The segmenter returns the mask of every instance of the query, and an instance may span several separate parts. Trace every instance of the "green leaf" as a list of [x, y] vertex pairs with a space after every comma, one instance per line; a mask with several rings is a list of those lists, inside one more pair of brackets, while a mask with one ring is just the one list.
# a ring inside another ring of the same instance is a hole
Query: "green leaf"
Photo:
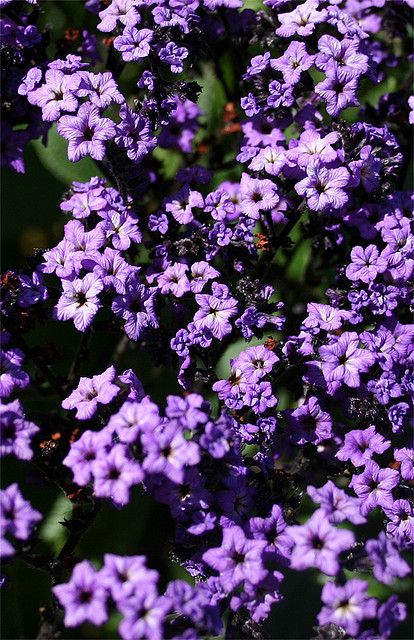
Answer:
[[46, 148], [42, 143], [40, 139], [32, 142], [31, 144], [43, 166], [57, 179], [66, 186], [70, 186], [73, 181], [88, 181], [91, 177], [96, 176], [103, 177], [103, 173], [99, 169], [95, 162], [89, 157], [83, 159], [76, 163], [70, 162], [67, 157], [67, 142], [58, 134], [55, 126], [53, 126], [48, 135], [48, 142]]
[[65, 542], [67, 535], [67, 530], [59, 523], [70, 518], [72, 511], [72, 506], [68, 499], [61, 494], [56, 500], [44, 521], [39, 531], [39, 538], [49, 544], [53, 553], [59, 552]]

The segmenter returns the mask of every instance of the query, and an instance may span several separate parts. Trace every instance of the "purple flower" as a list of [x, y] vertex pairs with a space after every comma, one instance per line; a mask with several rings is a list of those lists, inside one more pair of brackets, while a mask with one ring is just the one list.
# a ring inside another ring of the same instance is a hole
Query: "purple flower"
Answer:
[[243, 173], [240, 183], [240, 206], [241, 212], [249, 218], [256, 220], [260, 219], [260, 211], [268, 211], [275, 207], [279, 201], [279, 197], [277, 193], [277, 187], [271, 180], [265, 179], [264, 180], [251, 178], [247, 173]]
[[74, 569], [69, 583], [60, 584], [52, 588], [55, 595], [65, 610], [64, 624], [68, 627], [74, 627], [86, 621], [90, 622], [96, 625], [101, 625], [108, 619], [107, 608], [107, 602], [108, 594], [100, 579], [100, 575], [93, 567], [89, 561], [85, 560], [76, 565]]
[[139, 275], [134, 273], [129, 276], [125, 286], [125, 291], [124, 295], [116, 296], [111, 306], [113, 313], [124, 320], [124, 329], [129, 338], [136, 341], [140, 338], [146, 327], [154, 328], [158, 328], [158, 321], [154, 308], [157, 289], [153, 288], [148, 288], [139, 282]]
[[364, 470], [361, 474], [353, 476], [349, 485], [355, 492], [361, 501], [361, 513], [365, 516], [377, 506], [386, 507], [388, 508], [393, 501], [392, 489], [399, 483], [399, 474], [396, 470], [387, 468], [382, 470], [377, 463], [368, 459]]
[[107, 8], [106, 8], [99, 13], [101, 21], [97, 26], [98, 29], [104, 32], [112, 32], [116, 27], [118, 21], [127, 26], [134, 26], [140, 22], [141, 18], [136, 6], [136, 0], [112, 0]]
[[111, 72], [100, 73], [96, 74], [83, 71], [80, 75], [80, 81], [76, 93], [80, 97], [88, 97], [91, 103], [97, 107], [103, 110], [107, 109], [112, 102], [122, 104], [125, 100], [124, 96], [120, 92]]
[[346, 320], [348, 320], [352, 317], [352, 313], [348, 311], [338, 309], [326, 304], [310, 303], [307, 306], [307, 311], [308, 315], [304, 321], [303, 326], [309, 329], [318, 328], [329, 332], [334, 331], [340, 328]]
[[369, 368], [375, 361], [375, 356], [370, 352], [365, 349], [358, 348], [359, 340], [358, 334], [354, 332], [344, 332], [337, 341], [332, 344], [320, 347], [319, 352], [322, 363], [322, 371], [325, 379], [328, 383], [328, 388], [330, 393], [335, 391], [343, 384], [353, 388], [360, 387], [360, 373], [367, 372]]
[[220, 276], [220, 272], [215, 269], [205, 261], [202, 261], [193, 263], [190, 270], [191, 274], [190, 289], [192, 293], [199, 293], [203, 290], [204, 286], [209, 280], [213, 280]]
[[98, 432], [85, 431], [79, 439], [72, 444], [68, 454], [63, 460], [63, 464], [71, 469], [75, 483], [80, 486], [84, 486], [88, 484], [93, 476], [92, 471], [92, 462], [100, 455], [104, 455], [109, 448], [112, 440], [110, 431], [106, 428]]
[[127, 155], [132, 161], [137, 162], [141, 161], [143, 157], [152, 151], [156, 145], [156, 138], [154, 137], [150, 121], [143, 116], [133, 113], [127, 105], [123, 105], [120, 110], [121, 122], [115, 128], [115, 143], [122, 148], [127, 149]]
[[323, 35], [318, 42], [318, 54], [316, 55], [315, 64], [318, 68], [324, 71], [328, 77], [337, 74], [341, 80], [345, 80], [364, 74], [368, 68], [368, 56], [358, 52], [359, 44], [359, 39], [344, 38], [340, 40], [328, 35]]
[[62, 111], [71, 112], [75, 112], [78, 106], [78, 101], [74, 94], [79, 82], [79, 77], [65, 75], [62, 71], [50, 69], [46, 71], [45, 82], [42, 86], [28, 93], [28, 101], [32, 104], [42, 108], [42, 117], [44, 121], [51, 122], [58, 120]]
[[349, 280], [354, 281], [361, 281], [365, 283], [373, 282], [379, 273], [383, 273], [386, 269], [388, 264], [387, 260], [379, 255], [379, 251], [375, 245], [370, 245], [364, 249], [360, 246], [354, 247], [351, 252], [351, 258], [352, 262], [346, 267], [346, 275]]
[[268, 409], [277, 405], [278, 399], [273, 394], [271, 383], [267, 381], [261, 381], [247, 387], [243, 399], [244, 403], [252, 408], [253, 412], [257, 414], [262, 414]]
[[0, 349], [0, 398], [4, 398], [10, 396], [13, 391], [16, 387], [20, 389], [27, 387], [30, 381], [29, 375], [20, 368], [24, 360], [24, 354], [18, 349], [14, 348], [6, 350]]
[[73, 217], [79, 219], [83, 219], [88, 217], [94, 212], [98, 212], [104, 209], [107, 204], [106, 199], [101, 195], [102, 191], [101, 187], [82, 193], [76, 193], [68, 199], [63, 201], [60, 206], [61, 210], [66, 212], [70, 212]]
[[147, 432], [142, 435], [142, 442], [144, 450], [146, 453], [143, 464], [143, 468], [147, 473], [156, 474], [163, 474], [173, 482], [180, 483], [183, 481], [184, 473], [184, 469], [187, 465], [192, 466], [197, 464], [200, 460], [199, 448], [197, 443], [185, 439], [181, 428], [176, 422], [172, 421], [151, 433]]
[[123, 640], [132, 640], [139, 638], [150, 640], [162, 640], [165, 636], [163, 627], [166, 617], [170, 610], [171, 606], [170, 600], [159, 595], [152, 581], [146, 583], [136, 590], [134, 597], [130, 599], [125, 607], [123, 620], [119, 626], [119, 632]]
[[273, 69], [283, 72], [284, 82], [293, 85], [298, 84], [302, 72], [308, 70], [313, 64], [315, 56], [307, 53], [305, 44], [297, 41], [292, 41], [289, 45], [282, 57], [270, 60], [270, 65]]
[[380, 183], [380, 173], [384, 163], [374, 155], [372, 147], [370, 145], [366, 145], [360, 150], [359, 159], [350, 163], [350, 167], [356, 186], [361, 183], [366, 191], [370, 193], [374, 192], [378, 187]]
[[140, 434], [147, 432], [153, 432], [160, 423], [160, 419], [158, 407], [152, 402], [148, 398], [144, 398], [141, 402], [125, 402], [117, 413], [111, 416], [110, 420], [107, 426], [108, 431], [115, 431], [121, 442], [134, 444]]
[[2, 538], [5, 535], [10, 535], [19, 540], [27, 540], [30, 536], [36, 523], [42, 519], [42, 515], [37, 510], [33, 509], [30, 503], [24, 499], [16, 482], [4, 489], [0, 491], [0, 534]]
[[188, 50], [184, 47], [179, 47], [172, 41], [167, 43], [167, 45], [159, 50], [158, 54], [161, 61], [169, 65], [172, 72], [175, 73], [181, 73], [184, 69], [183, 61], [188, 55]]
[[254, 517], [249, 519], [248, 528], [250, 534], [254, 539], [265, 540], [267, 544], [265, 548], [265, 557], [270, 559], [275, 556], [278, 560], [284, 564], [290, 558], [293, 542], [286, 530], [287, 525], [284, 519], [281, 507], [275, 504], [272, 508], [270, 516], [267, 518]]
[[268, 544], [263, 540], [256, 540], [248, 539], [241, 528], [237, 526], [233, 526], [223, 529], [223, 538], [221, 546], [216, 548], [211, 548], [204, 553], [202, 557], [204, 562], [220, 574], [219, 579], [221, 584], [227, 593], [238, 587], [245, 580], [253, 584], [259, 584], [266, 576], [266, 571], [263, 566], [263, 552]]
[[30, 460], [33, 456], [33, 452], [31, 446], [31, 440], [34, 434], [38, 432], [39, 428], [33, 423], [26, 420], [23, 408], [19, 400], [14, 401], [0, 406], [0, 431], [1, 435], [0, 442], [0, 457], [13, 454], [18, 458], [24, 460]]
[[188, 266], [181, 263], [175, 263], [168, 267], [163, 273], [158, 276], [157, 281], [158, 286], [160, 287], [161, 293], [165, 294], [170, 293], [177, 297], [181, 297], [190, 290], [190, 283], [187, 276]]
[[131, 27], [127, 26], [123, 31], [123, 35], [116, 37], [113, 44], [115, 49], [121, 52], [124, 62], [137, 61], [148, 56], [150, 51], [150, 43], [152, 40], [154, 33], [149, 29], [143, 29], [139, 30], [131, 25]]
[[401, 463], [400, 467], [400, 471], [401, 477], [405, 480], [410, 481], [414, 480], [414, 450], [409, 448], [394, 449], [394, 456], [395, 460]]
[[127, 504], [129, 500], [130, 490], [132, 486], [140, 483], [143, 479], [144, 475], [139, 464], [130, 458], [127, 448], [122, 444], [117, 444], [108, 452], [98, 456], [92, 463], [92, 474], [94, 478], [94, 491], [95, 495], [101, 498], [110, 498], [118, 505], [123, 505]]
[[103, 404], [109, 404], [112, 400], [120, 391], [119, 387], [112, 383], [116, 376], [116, 371], [112, 365], [101, 374], [96, 375], [91, 378], [81, 377], [78, 386], [62, 403], [62, 407], [67, 410], [76, 409], [76, 418], [80, 420], [86, 420], [91, 418], [95, 413], [98, 407], [98, 403]]
[[188, 224], [194, 219], [193, 208], [203, 208], [204, 202], [202, 195], [197, 191], [191, 190], [189, 186], [185, 185], [178, 193], [165, 201], [165, 210], [169, 213], [171, 213], [175, 220], [181, 224]]
[[402, 621], [406, 619], [406, 605], [398, 601], [398, 597], [395, 595], [391, 595], [385, 603], [378, 609], [379, 629], [380, 633], [383, 638], [389, 638], [392, 634], [396, 626]]
[[275, 364], [280, 359], [273, 352], [262, 345], [255, 347], [250, 347], [239, 354], [233, 364], [233, 367], [240, 368], [244, 375], [251, 381], [257, 381], [259, 380], [271, 372]]
[[277, 18], [281, 22], [281, 26], [276, 30], [276, 34], [283, 37], [289, 37], [294, 35], [307, 36], [313, 33], [316, 24], [324, 21], [326, 17], [326, 10], [317, 11], [320, 4], [319, 0], [306, 0], [291, 12], [283, 13], [278, 13]]
[[387, 524], [387, 533], [392, 536], [400, 540], [407, 540], [414, 544], [414, 509], [408, 500], [398, 499], [383, 509], [387, 516], [391, 520]]
[[396, 545], [382, 530], [377, 539], [371, 539], [367, 541], [365, 547], [369, 558], [373, 565], [373, 572], [376, 579], [385, 584], [390, 585], [398, 578], [403, 578], [410, 573], [410, 566], [401, 558]]
[[309, 396], [306, 402], [293, 411], [288, 413], [288, 420], [290, 427], [292, 440], [298, 444], [304, 444], [307, 442], [318, 444], [332, 437], [332, 419], [329, 414], [321, 409], [318, 399], [314, 396]]
[[318, 489], [310, 485], [307, 487], [307, 492], [314, 502], [319, 504], [321, 508], [325, 513], [332, 524], [336, 524], [348, 520], [354, 524], [361, 524], [366, 522], [366, 518], [361, 515], [360, 510], [359, 499], [347, 495], [343, 490], [338, 488], [330, 479], [324, 486]]
[[195, 328], [204, 330], [208, 329], [216, 338], [220, 340], [232, 330], [229, 320], [237, 314], [237, 300], [230, 296], [227, 286], [223, 288], [222, 294], [220, 294], [219, 287], [224, 285], [213, 284], [213, 295], [203, 294], [195, 294], [195, 300], [201, 308], [196, 313], [194, 317]]
[[357, 579], [353, 579], [346, 582], [344, 586], [334, 584], [333, 582], [327, 582], [322, 591], [322, 601], [324, 605], [321, 611], [318, 615], [318, 622], [322, 625], [330, 623], [343, 627], [350, 636], [357, 637], [361, 622], [367, 618], [375, 618], [377, 611], [377, 601], [373, 598], [367, 596], [368, 583]]
[[295, 525], [287, 528], [287, 533], [293, 540], [294, 544], [291, 557], [291, 567], [298, 570], [302, 570], [311, 567], [317, 567], [324, 573], [328, 575], [337, 575], [339, 568], [338, 555], [343, 551], [350, 548], [354, 542], [354, 534], [350, 531], [332, 527], [323, 509], [318, 509], [304, 525]]
[[380, 454], [387, 450], [390, 446], [390, 441], [386, 441], [382, 435], [376, 432], [375, 426], [371, 426], [364, 430], [353, 430], [345, 434], [345, 440], [343, 444], [336, 454], [337, 458], [342, 461], [350, 461], [355, 467], [364, 466], [369, 459], [376, 453]]
[[315, 160], [319, 160], [325, 164], [329, 164], [337, 159], [338, 154], [331, 145], [338, 141], [338, 134], [332, 131], [322, 138], [318, 132], [313, 129], [308, 129], [302, 132], [298, 141], [292, 139], [291, 144], [296, 146], [291, 146], [287, 152], [287, 157], [291, 162], [296, 163], [302, 168], [306, 168], [309, 164], [313, 164]]
[[121, 610], [127, 610], [128, 606], [127, 603], [142, 589], [149, 589], [152, 585], [155, 589], [158, 579], [158, 575], [156, 571], [150, 570], [146, 567], [146, 560], [145, 556], [120, 556], [112, 554], [104, 554], [104, 565], [100, 573], [100, 580], [102, 584], [109, 592], [112, 598]]
[[138, 220], [135, 215], [129, 212], [121, 213], [117, 211], [111, 211], [106, 216], [105, 220], [100, 224], [101, 228], [105, 233], [106, 237], [111, 239], [112, 244], [115, 249], [122, 250], [129, 249], [131, 242], [140, 243], [142, 239], [142, 235], [138, 227]]
[[84, 332], [91, 324], [97, 312], [102, 305], [98, 297], [103, 288], [103, 281], [91, 272], [82, 279], [76, 279], [72, 281], [66, 280], [62, 280], [63, 293], [55, 307], [55, 317], [59, 320], [73, 320], [75, 326], [79, 331]]
[[307, 177], [302, 180], [295, 185], [295, 189], [299, 195], [306, 196], [308, 205], [311, 209], [317, 211], [322, 211], [328, 208], [339, 209], [343, 207], [348, 201], [348, 194], [342, 189], [348, 185], [350, 178], [348, 170], [344, 167], [333, 169], [327, 169], [318, 159], [307, 165]]
[[105, 155], [105, 141], [113, 138], [115, 134], [115, 129], [114, 125], [110, 119], [100, 117], [100, 113], [98, 108], [89, 103], [84, 103], [80, 107], [76, 116], [65, 116], [61, 117], [57, 124], [57, 129], [59, 134], [69, 141], [68, 148], [68, 157], [70, 161], [75, 162], [88, 155], [97, 160], [102, 160]]
[[329, 115], [336, 116], [344, 109], [351, 106], [358, 106], [359, 103], [356, 94], [358, 86], [358, 77], [345, 78], [341, 80], [340, 74], [338, 72], [338, 67], [336, 67], [325, 80], [317, 84], [315, 88], [315, 93], [319, 95], [326, 103], [326, 109]]

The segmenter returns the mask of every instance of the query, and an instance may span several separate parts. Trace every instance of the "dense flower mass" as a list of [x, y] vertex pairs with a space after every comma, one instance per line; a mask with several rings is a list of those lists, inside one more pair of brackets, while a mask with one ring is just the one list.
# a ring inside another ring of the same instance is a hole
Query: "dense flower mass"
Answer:
[[[46, 527], [35, 528], [44, 515], [25, 499], [16, 481], [0, 494], [2, 551], [6, 565], [16, 557], [49, 574], [54, 602], [43, 609], [39, 638], [54, 637], [85, 622], [99, 627], [116, 622], [122, 640], [279, 637], [271, 623], [294, 572], [301, 572], [300, 585], [320, 590], [321, 605], [306, 622], [308, 637], [387, 640], [407, 617], [407, 605], [388, 588], [408, 582], [414, 537], [412, 420], [414, 335], [411, 312], [414, 269], [413, 196], [409, 190], [413, 100], [409, 80], [412, 51], [412, 0], [304, 0], [259, 0], [244, 7], [243, 0], [85, 0], [89, 30], [69, 30], [56, 43], [41, 25], [42, 0], [0, 0], [3, 98], [2, 164], [24, 173], [24, 146], [32, 139], [57, 135], [72, 164], [86, 157], [95, 162], [97, 175], [72, 182], [60, 205], [63, 230], [55, 245], [35, 252], [26, 269], [2, 274], [0, 455], [18, 466], [19, 478], [60, 488], [72, 517], [63, 521], [68, 537], [56, 554], [41, 551]], [[169, 575], [161, 552], [154, 561], [134, 540], [136, 555], [120, 555], [117, 545], [86, 558], [79, 541], [102, 508], [113, 508], [114, 539], [119, 512], [127, 507], [138, 521], [148, 500], [168, 522], [162, 544], [182, 572]], [[44, 337], [59, 332], [59, 350]], [[300, 600], [288, 605], [301, 617]], [[20, 467], [31, 464], [31, 475], [20, 473]]]

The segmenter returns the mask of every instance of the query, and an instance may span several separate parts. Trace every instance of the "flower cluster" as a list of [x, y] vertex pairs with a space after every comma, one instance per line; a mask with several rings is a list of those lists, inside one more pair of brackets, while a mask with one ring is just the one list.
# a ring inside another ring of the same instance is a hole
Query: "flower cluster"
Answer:
[[[68, 142], [68, 159], [73, 162], [90, 155], [104, 176], [73, 182], [62, 200], [63, 236], [57, 245], [36, 253], [25, 272], [8, 271], [2, 278], [2, 365], [1, 456], [34, 462], [45, 478], [59, 487], [74, 505], [68, 540], [57, 558], [35, 560], [54, 580], [53, 592], [64, 613], [64, 627], [105, 624], [115, 611], [121, 614], [118, 632], [124, 640], [207, 637], [253, 637], [285, 596], [284, 581], [291, 568], [311, 583], [315, 570], [323, 575], [321, 610], [314, 612], [319, 638], [389, 639], [406, 616], [406, 605], [394, 594], [383, 601], [371, 594], [367, 576], [387, 587], [409, 575], [408, 555], [414, 544], [413, 451], [409, 432], [413, 392], [412, 286], [414, 273], [413, 198], [405, 184], [410, 150], [409, 97], [405, 75], [410, 38], [407, 22], [411, 1], [265, 0], [260, 10], [244, 9], [241, 0], [86, 1], [108, 50], [103, 67], [95, 68], [99, 53], [92, 35], [86, 32], [83, 46], [53, 58], [32, 56], [14, 89], [43, 132], [55, 122], [58, 134]], [[189, 580], [169, 580], [142, 555], [103, 554], [100, 570], [75, 555], [78, 538], [103, 503], [114, 507], [137, 506], [143, 494], [169, 511], [172, 532], [167, 545]], [[24, 500], [15, 483], [2, 493], [2, 534], [26, 541], [41, 515]], [[58, 374], [52, 347], [36, 344], [37, 330], [47, 326], [66, 331], [74, 357], [66, 376]], [[226, 94], [221, 123], [196, 96], [206, 87], [205, 67]], [[369, 103], [366, 88], [380, 85], [400, 65], [402, 88]], [[16, 554], [33, 563], [36, 538], [29, 548], [4, 540], [4, 556]], [[60, 631], [57, 605], [47, 619], [47, 633]], [[32, 395], [40, 391], [49, 409], [38, 411]], [[10, 38], [21, 38], [21, 27], [12, 27]], [[105, 341], [105, 348], [96, 349], [95, 337]], [[12, 1], [0, 4], [11, 12]]]

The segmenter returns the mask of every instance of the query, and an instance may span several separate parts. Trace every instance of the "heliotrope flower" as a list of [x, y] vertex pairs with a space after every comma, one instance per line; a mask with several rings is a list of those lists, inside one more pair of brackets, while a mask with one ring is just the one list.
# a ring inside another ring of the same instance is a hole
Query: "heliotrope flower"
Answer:
[[327, 169], [320, 160], [315, 160], [307, 165], [307, 177], [302, 180], [295, 185], [295, 189], [299, 195], [305, 196], [310, 209], [317, 211], [322, 211], [330, 207], [334, 209], [338, 209], [344, 206], [348, 200], [347, 192], [343, 189], [348, 185], [351, 176], [345, 166], [333, 169]]
[[30, 460], [33, 456], [33, 451], [31, 445], [31, 440], [34, 434], [39, 431], [39, 427], [26, 419], [23, 408], [20, 401], [16, 400], [7, 404], [5, 403], [0, 406], [0, 431], [1, 435], [0, 446], [0, 457], [12, 454], [23, 460]]
[[31, 506], [30, 502], [24, 499], [17, 484], [13, 483], [3, 490], [0, 491], [0, 536], [9, 535], [19, 540], [27, 540], [30, 536], [36, 523], [42, 519], [42, 515]]
[[392, 504], [393, 500], [392, 490], [398, 484], [399, 478], [399, 473], [394, 469], [387, 468], [381, 469], [377, 463], [372, 460], [368, 460], [364, 470], [361, 474], [353, 476], [349, 485], [355, 492], [361, 501], [361, 513], [365, 516], [377, 506], [387, 508]]
[[330, 385], [330, 389], [333, 391], [339, 388], [342, 384], [355, 388], [360, 385], [360, 374], [368, 371], [369, 367], [375, 362], [375, 356], [370, 352], [365, 349], [359, 348], [359, 338], [357, 332], [344, 332], [335, 342], [319, 348], [319, 354], [321, 358], [322, 370], [325, 379]]
[[133, 340], [138, 340], [147, 327], [154, 328], [158, 327], [158, 320], [155, 311], [155, 301], [157, 293], [157, 288], [148, 288], [139, 282], [139, 274], [133, 273], [128, 278], [125, 285], [125, 291], [123, 295], [115, 297], [111, 307], [114, 314], [120, 317], [124, 320], [124, 329], [129, 338]]
[[126, 26], [122, 35], [116, 37], [114, 41], [114, 48], [121, 52], [124, 62], [137, 61], [148, 56], [150, 51], [150, 44], [153, 38], [154, 33], [152, 30], [145, 28], [140, 30], [133, 26]]
[[208, 549], [203, 555], [203, 561], [210, 567], [219, 573], [219, 580], [223, 587], [228, 593], [237, 587], [245, 580], [253, 584], [257, 584], [266, 577], [266, 571], [263, 565], [263, 552], [267, 545], [265, 540], [247, 539], [241, 527], [236, 526], [232, 526], [227, 528], [223, 529], [223, 539], [220, 547]]
[[64, 624], [68, 627], [75, 627], [87, 621], [97, 625], [103, 624], [108, 619], [107, 608], [107, 604], [108, 594], [100, 579], [99, 571], [98, 573], [89, 561], [85, 560], [76, 565], [68, 583], [61, 584], [57, 585], [52, 588], [53, 592], [65, 610]]
[[322, 572], [328, 575], [336, 575], [340, 568], [338, 557], [341, 552], [351, 547], [354, 542], [354, 534], [350, 531], [333, 527], [329, 522], [323, 509], [319, 509], [302, 525], [289, 526], [286, 531], [293, 541], [293, 546], [290, 565], [293, 569], [302, 570], [311, 567], [317, 567]]
[[59, 299], [54, 311], [55, 317], [59, 320], [73, 320], [76, 329], [83, 332], [90, 326], [97, 312], [102, 305], [98, 297], [104, 286], [102, 280], [94, 274], [90, 273], [81, 279], [67, 280], [62, 280], [63, 293]]
[[324, 605], [321, 611], [318, 615], [318, 620], [319, 624], [333, 623], [343, 627], [350, 636], [357, 637], [360, 626], [360, 623], [367, 618], [375, 618], [377, 611], [377, 602], [375, 598], [369, 598], [367, 594], [368, 586], [367, 582], [356, 579], [353, 579], [346, 582], [343, 586], [334, 584], [333, 582], [327, 582], [322, 591], [322, 601]]
[[76, 162], [89, 154], [94, 160], [102, 160], [105, 155], [105, 141], [112, 139], [115, 134], [115, 127], [110, 119], [100, 117], [100, 112], [98, 108], [90, 103], [85, 103], [80, 106], [76, 116], [62, 116], [58, 122], [57, 127], [58, 133], [68, 141], [68, 157], [72, 162]]
[[350, 461], [353, 465], [357, 467], [365, 465], [368, 460], [376, 453], [381, 454], [389, 448], [391, 443], [384, 438], [381, 434], [377, 433], [375, 426], [371, 426], [364, 430], [353, 430], [346, 433], [344, 443], [335, 455], [339, 460], [346, 461]]
[[83, 420], [90, 419], [95, 413], [98, 407], [98, 403], [103, 404], [109, 404], [115, 396], [119, 393], [120, 389], [117, 385], [113, 384], [116, 374], [114, 367], [110, 365], [102, 374], [96, 375], [91, 378], [81, 377], [78, 386], [66, 399], [62, 401], [62, 407], [67, 410], [76, 409], [76, 419]]

